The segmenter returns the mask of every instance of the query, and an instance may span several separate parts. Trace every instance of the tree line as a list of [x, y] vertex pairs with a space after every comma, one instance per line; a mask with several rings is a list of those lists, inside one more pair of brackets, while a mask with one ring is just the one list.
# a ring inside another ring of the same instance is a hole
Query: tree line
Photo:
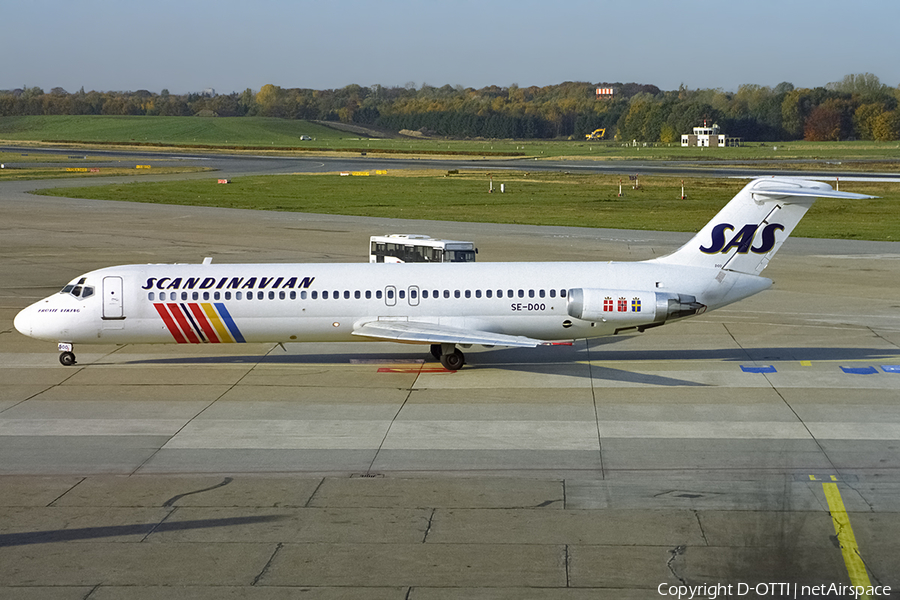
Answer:
[[[579, 139], [597, 128], [607, 128], [607, 140], [673, 143], [703, 121], [719, 124], [723, 133], [749, 141], [810, 140], [900, 140], [900, 89], [883, 85], [874, 74], [849, 74], [840, 81], [813, 88], [796, 88], [787, 81], [776, 86], [742, 85], [736, 92], [708, 89], [662, 91], [657, 86], [632, 83], [607, 83], [569, 82], [543, 87], [493, 86], [477, 89], [454, 86], [433, 87], [426, 84], [389, 87], [350, 85], [340, 89], [318, 90], [265, 85], [257, 92], [250, 89], [229, 94], [195, 93], [181, 95], [143, 90], [132, 92], [69, 92], [57, 87], [47, 93], [38, 87], [0, 91], [0, 116], [42, 115], [259, 116], [352, 123], [392, 130], [419, 130], [442, 136], [461, 138]], [[610, 98], [597, 98], [596, 87], [612, 87], [616, 93]]]

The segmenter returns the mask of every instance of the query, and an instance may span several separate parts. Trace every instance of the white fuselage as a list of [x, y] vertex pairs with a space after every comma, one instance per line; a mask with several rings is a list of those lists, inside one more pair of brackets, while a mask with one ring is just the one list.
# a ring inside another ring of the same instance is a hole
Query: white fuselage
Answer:
[[[691, 295], [709, 311], [768, 288], [772, 281], [757, 276], [698, 267], [663, 265], [652, 261], [635, 263], [469, 263], [451, 264], [205, 264], [133, 265], [104, 268], [85, 274], [75, 281], [96, 291], [87, 299], [61, 292], [29, 306], [16, 317], [16, 329], [34, 338], [71, 343], [152, 343], [360, 341], [353, 333], [366, 323], [408, 321], [445, 327], [546, 340], [593, 338], [661, 321], [653, 305], [655, 293]], [[588, 318], [574, 318], [567, 310], [571, 289], [591, 290], [618, 303], [611, 313]]]

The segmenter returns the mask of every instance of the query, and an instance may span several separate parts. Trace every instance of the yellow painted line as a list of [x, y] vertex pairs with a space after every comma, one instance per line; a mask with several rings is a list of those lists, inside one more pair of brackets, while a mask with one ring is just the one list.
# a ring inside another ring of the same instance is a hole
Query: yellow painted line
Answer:
[[[841, 496], [836, 483], [832, 482], [826, 482], [822, 484], [833, 522], [834, 528], [839, 542], [844, 560], [852, 585], [867, 588], [872, 586], [865, 566], [861, 558], [856, 540]], [[866, 594], [860, 598], [869, 598]], [[832, 475], [831, 480], [837, 479]]]
[[812, 366], [812, 362], [810, 361], [800, 361], [800, 365], [806, 367]]

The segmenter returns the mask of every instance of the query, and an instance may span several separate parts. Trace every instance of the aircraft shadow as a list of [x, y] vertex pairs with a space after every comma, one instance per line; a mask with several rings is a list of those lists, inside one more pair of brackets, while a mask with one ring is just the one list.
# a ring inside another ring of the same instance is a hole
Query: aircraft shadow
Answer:
[[[791, 361], [861, 362], [900, 361], [900, 351], [874, 348], [818, 347], [785, 347], [685, 349], [641, 349], [629, 350], [613, 348], [617, 343], [628, 338], [599, 340], [572, 347], [507, 348], [469, 354], [466, 370], [495, 369], [533, 374], [562, 375], [645, 385], [672, 386], [703, 386], [708, 385], [687, 380], [604, 366], [603, 362], [686, 361], [766, 362]], [[130, 365], [223, 365], [231, 364], [258, 365], [297, 365], [346, 364], [395, 365], [409, 363], [410, 367], [435, 362], [423, 346], [423, 351], [398, 353], [387, 350], [383, 352], [350, 352], [315, 354], [295, 354], [276, 351], [266, 355], [200, 356], [136, 360], [123, 363]], [[582, 363], [589, 360], [593, 363], [589, 369], [560, 370], [562, 365]]]
[[[588, 347], [559, 349], [552, 347], [495, 349], [491, 351], [467, 353], [467, 368], [489, 367], [496, 368], [518, 367], [527, 370], [544, 365], [556, 365], [590, 360], [595, 363], [645, 361], [717, 361], [738, 362], [773, 361], [900, 361], [900, 351], [880, 348], [809, 347], [720, 348], [698, 349], [629, 350], [607, 349], [611, 342], [593, 343]], [[313, 354], [301, 354], [283, 353], [277, 350], [267, 355], [233, 355], [173, 357], [127, 361], [123, 363], [100, 362], [91, 364], [108, 366], [125, 364], [132, 365], [179, 365], [270, 364], [281, 365], [298, 364], [391, 364], [436, 362], [424, 348], [420, 352], [399, 352], [387, 350], [383, 352], [348, 352]]]
[[0, 534], [0, 547], [64, 542], [134, 535], [147, 535], [153, 533], [223, 527], [269, 522], [286, 519], [288, 515], [266, 515], [262, 516], [254, 516], [191, 520], [160, 523], [144, 523], [123, 525], [51, 530], [5, 534]]

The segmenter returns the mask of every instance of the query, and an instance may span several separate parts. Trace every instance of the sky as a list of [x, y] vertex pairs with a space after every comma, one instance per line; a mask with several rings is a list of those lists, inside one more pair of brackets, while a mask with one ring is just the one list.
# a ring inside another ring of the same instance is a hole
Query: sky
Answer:
[[139, 2], [132, 0], [6, 0], [0, 11], [0, 89], [32, 87], [106, 91], [197, 92], [210, 88], [225, 94], [272, 84], [285, 88], [329, 89], [347, 86], [460, 85], [464, 87], [553, 85], [567, 81], [645, 83], [670, 91], [682, 84], [692, 89], [717, 88], [733, 92], [742, 84], [773, 86], [786, 81], [798, 87], [822, 86], [850, 74], [870, 72], [892, 88], [900, 85], [898, 30], [900, 3], [896, 0], [755, 0], [749, 3], [725, 0], [471, 0], [441, 1], [385, 0], [297, 1], [277, 0], [159, 0]]

